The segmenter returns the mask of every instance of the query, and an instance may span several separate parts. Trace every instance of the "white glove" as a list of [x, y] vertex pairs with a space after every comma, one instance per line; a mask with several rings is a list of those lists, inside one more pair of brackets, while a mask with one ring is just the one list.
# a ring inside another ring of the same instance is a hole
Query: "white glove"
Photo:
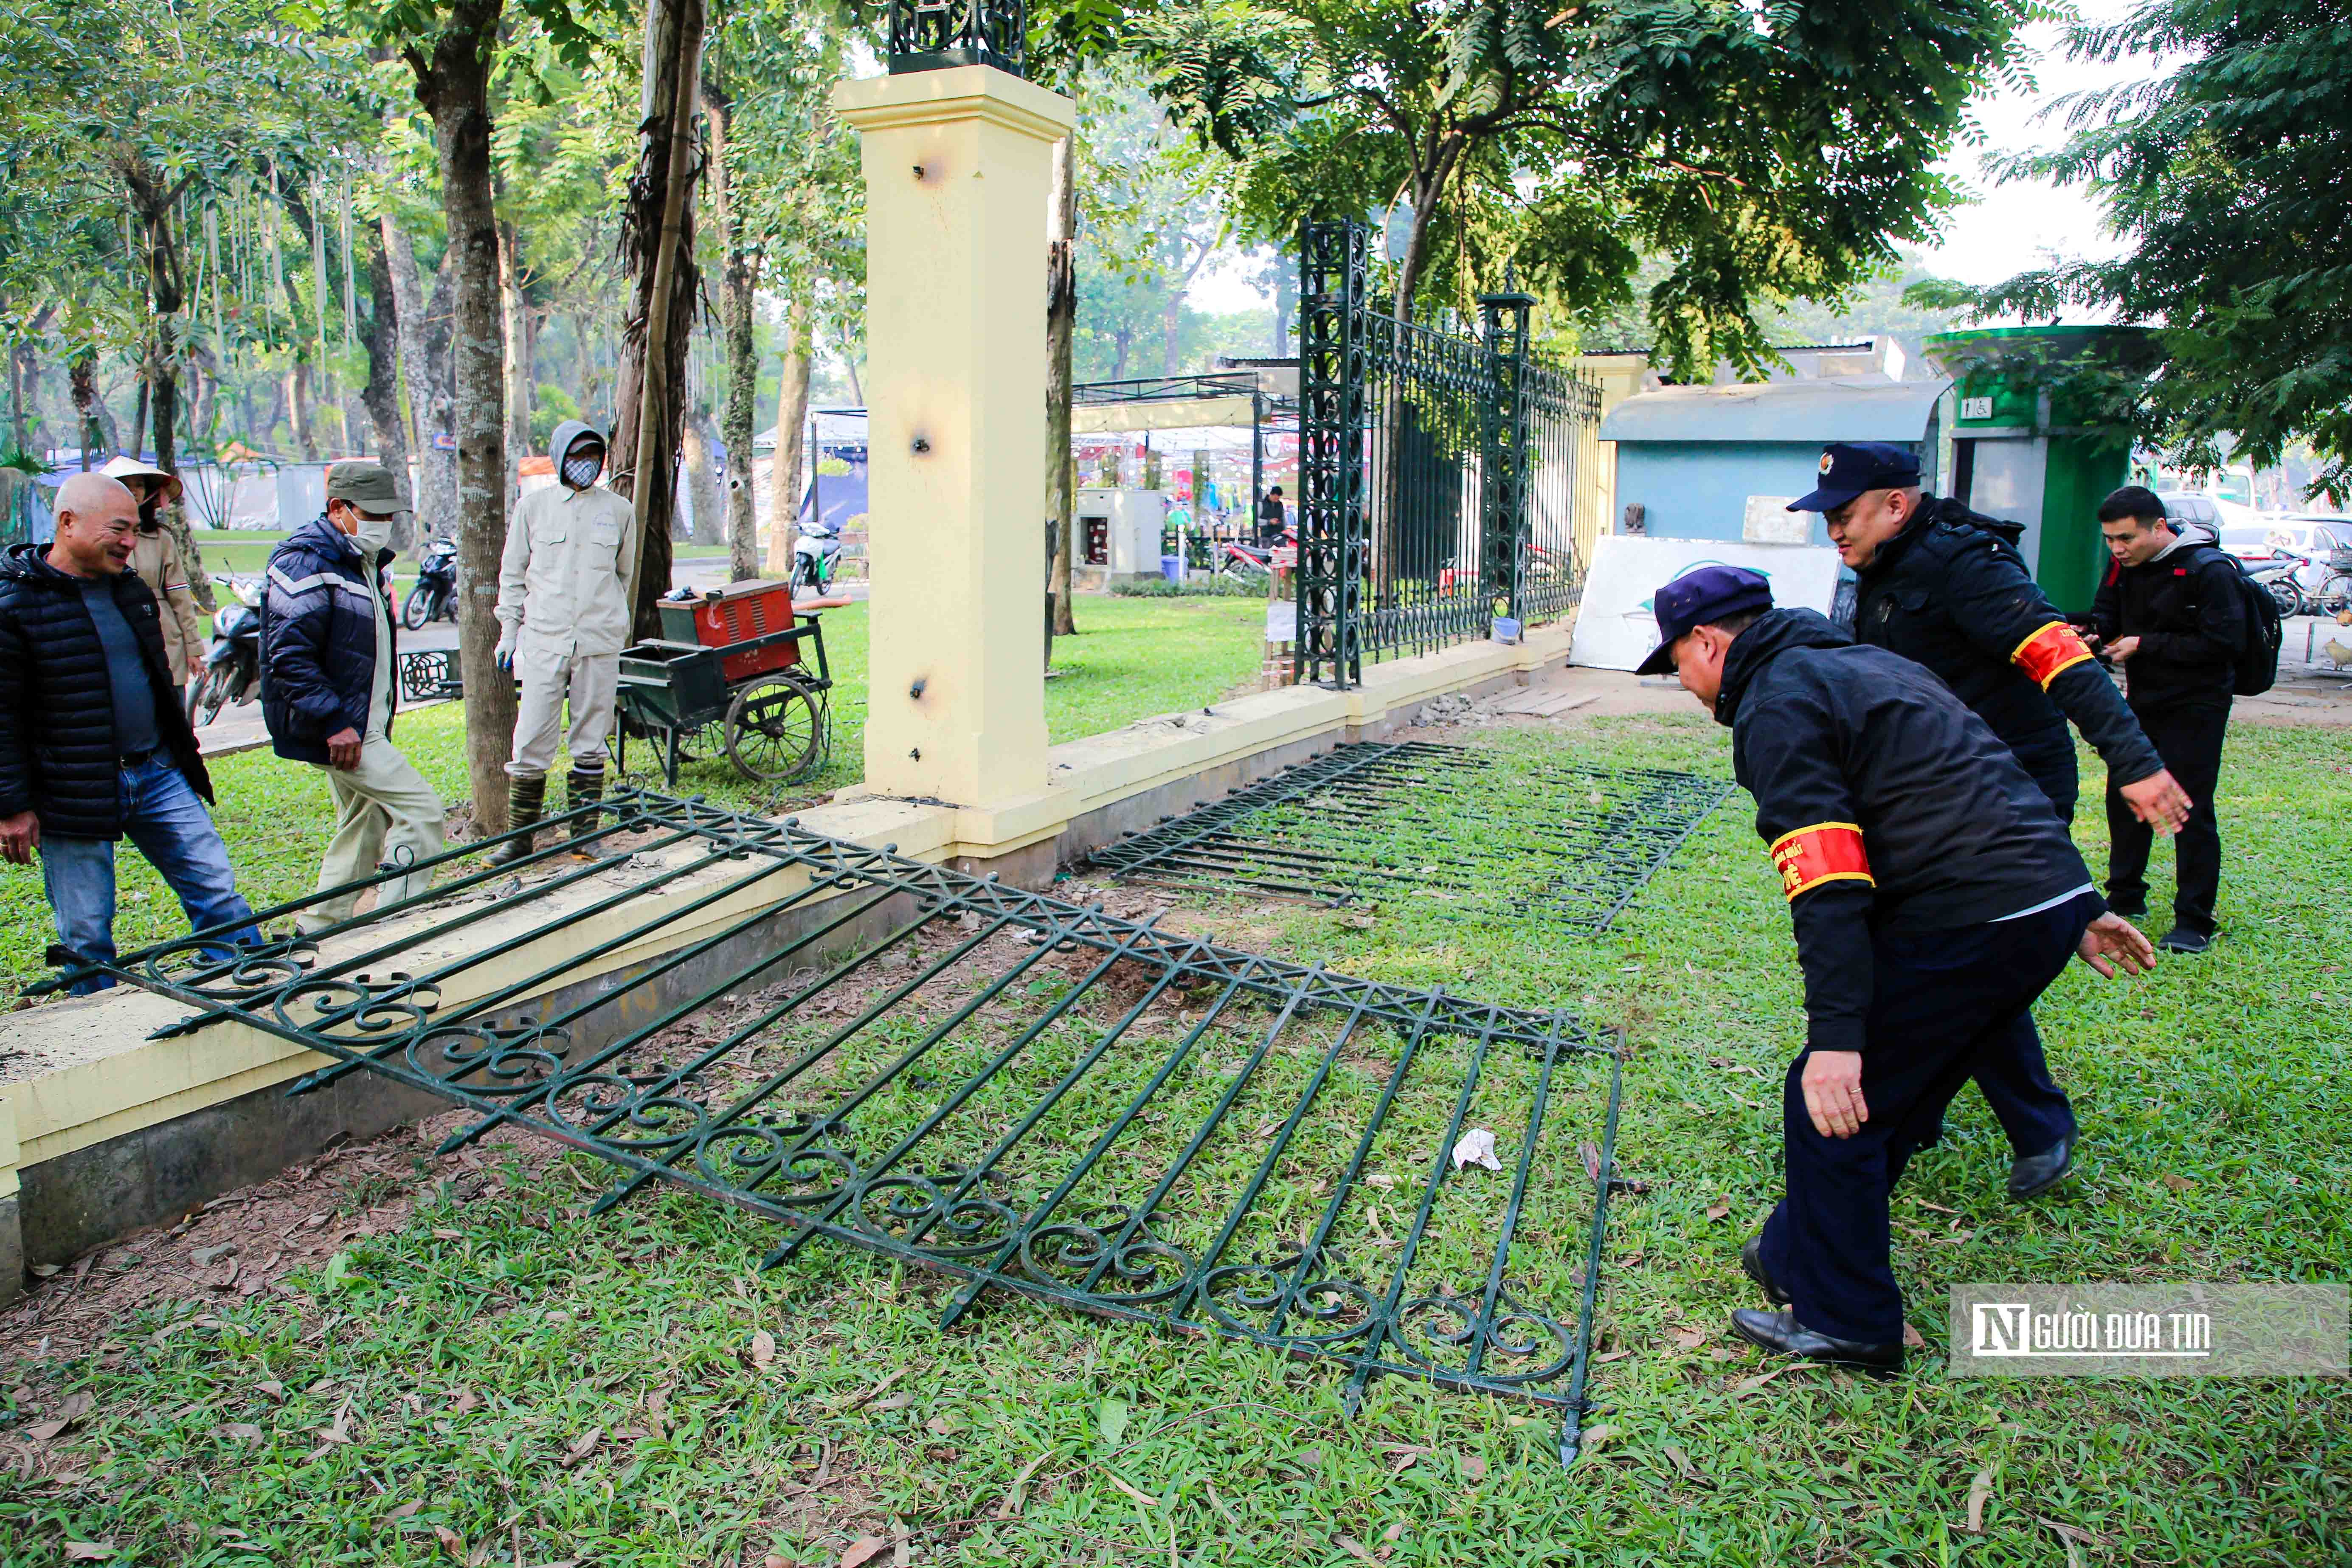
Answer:
[[494, 661], [499, 668], [509, 671], [513, 670], [520, 627], [509, 626], [502, 634], [494, 650]]

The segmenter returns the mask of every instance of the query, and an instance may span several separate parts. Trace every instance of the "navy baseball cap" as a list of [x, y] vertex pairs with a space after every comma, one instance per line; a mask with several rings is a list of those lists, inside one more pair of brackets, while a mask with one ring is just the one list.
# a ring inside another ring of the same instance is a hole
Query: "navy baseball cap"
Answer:
[[1772, 608], [1772, 595], [1768, 579], [1761, 573], [1734, 566], [1713, 564], [1699, 566], [1657, 588], [1652, 600], [1660, 633], [1660, 643], [1637, 668], [1636, 674], [1648, 675], [1672, 671], [1675, 667], [1674, 644], [1696, 626], [1714, 622], [1741, 612]]
[[1786, 507], [1789, 511], [1827, 512], [1871, 490], [1908, 488], [1921, 483], [1921, 468], [1917, 455], [1887, 442], [1834, 443], [1825, 447], [1820, 459], [1817, 489]]

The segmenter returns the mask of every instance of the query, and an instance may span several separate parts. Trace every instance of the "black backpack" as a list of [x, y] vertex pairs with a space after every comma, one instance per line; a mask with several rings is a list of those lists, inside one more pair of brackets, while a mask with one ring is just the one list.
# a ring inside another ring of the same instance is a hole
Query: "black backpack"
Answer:
[[2279, 604], [2266, 588], [2247, 574], [2242, 562], [2223, 552], [2232, 567], [2231, 579], [2240, 597], [2248, 634], [2234, 661], [2233, 692], [2240, 696], [2256, 696], [2268, 691], [2275, 682], [2283, 632], [2283, 620]]

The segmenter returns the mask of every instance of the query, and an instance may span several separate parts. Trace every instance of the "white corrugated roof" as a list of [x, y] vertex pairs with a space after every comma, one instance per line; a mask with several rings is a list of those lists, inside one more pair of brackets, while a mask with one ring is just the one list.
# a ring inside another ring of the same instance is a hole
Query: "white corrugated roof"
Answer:
[[1723, 386], [1675, 386], [1638, 395], [1618, 405], [1601, 422], [1600, 438], [1618, 442], [1743, 442], [1921, 441], [1937, 399], [1951, 384], [1948, 379], [1891, 382], [1880, 376], [1857, 377]]

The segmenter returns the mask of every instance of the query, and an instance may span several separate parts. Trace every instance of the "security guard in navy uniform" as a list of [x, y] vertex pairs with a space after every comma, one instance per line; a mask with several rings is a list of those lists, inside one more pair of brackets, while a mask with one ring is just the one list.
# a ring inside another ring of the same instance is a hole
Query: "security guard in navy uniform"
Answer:
[[[2187, 821], [2191, 803], [2084, 642], [2033, 582], [2014, 543], [2021, 526], [1981, 516], [1953, 500], [1922, 494], [1918, 458], [1900, 447], [1879, 443], [1831, 444], [1822, 455], [1818, 488], [1788, 510], [1822, 512], [1831, 538], [1859, 579], [1853, 637], [1927, 666], [2003, 742], [2052, 803], [2061, 825], [2071, 823], [2077, 797], [2075, 752], [2065, 721], [2071, 719], [2108, 765], [2110, 783], [2137, 818], [2168, 834]], [[2049, 1072], [2037, 1039], [2027, 1048], [1987, 1063], [1976, 1080], [2011, 1143], [2014, 1157], [2007, 1185], [2012, 1199], [2026, 1199], [2057, 1184], [2071, 1169], [2078, 1129]]]
[[1854, 641], [1814, 610], [1772, 607], [1767, 580], [1743, 569], [1710, 565], [1660, 587], [1653, 601], [1663, 641], [1640, 671], [1677, 670], [1683, 684], [1732, 730], [1736, 776], [1758, 801], [1757, 826], [1783, 878], [1804, 978], [1807, 1040], [1784, 1081], [1785, 1197], [1743, 1252], [1743, 1266], [1781, 1311], [1738, 1310], [1734, 1331], [1769, 1350], [1890, 1370], [1902, 1364], [1905, 1319], [1890, 1258], [1888, 1195], [1912, 1153], [1932, 1142], [1947, 1102], [1986, 1061], [2039, 1050], [2028, 1009], [2076, 954], [2104, 974], [2152, 967], [2155, 951], [2140, 931], [2106, 910], [2064, 826], [2009, 748], [1941, 682], [1917, 663]]

